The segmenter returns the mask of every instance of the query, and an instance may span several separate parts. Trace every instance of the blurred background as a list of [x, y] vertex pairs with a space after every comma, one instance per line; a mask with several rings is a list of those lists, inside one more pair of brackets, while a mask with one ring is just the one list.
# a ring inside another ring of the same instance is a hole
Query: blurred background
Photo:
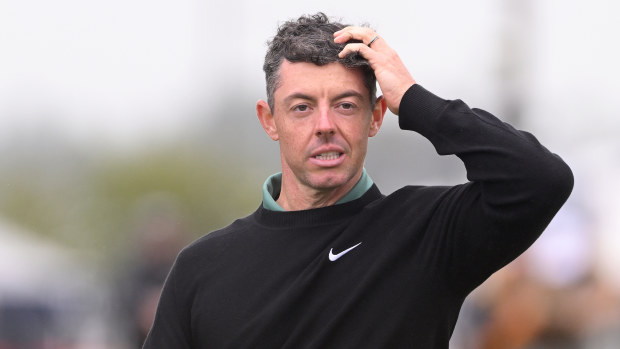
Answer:
[[[151, 322], [162, 282], [181, 246], [250, 212], [259, 206], [264, 178], [279, 170], [278, 146], [263, 133], [254, 111], [256, 101], [265, 98], [262, 65], [267, 42], [283, 21], [320, 10], [349, 24], [369, 23], [397, 50], [417, 81], [445, 99], [460, 98], [536, 135], [543, 144], [563, 157], [573, 169], [577, 183], [570, 199], [539, 241], [514, 263], [495, 274], [467, 299], [450, 346], [454, 349], [495, 348], [620, 348], [620, 111], [620, 46], [620, 3], [612, 0], [571, 1], [551, 0], [330, 1], [315, 0], [312, 6], [290, 1], [128, 0], [86, 1], [0, 0], [0, 349], [51, 348], [139, 348]], [[407, 184], [453, 184], [466, 181], [463, 166], [456, 157], [440, 157], [422, 136], [400, 131], [394, 116], [389, 114], [379, 135], [371, 140], [366, 169], [385, 194]]]

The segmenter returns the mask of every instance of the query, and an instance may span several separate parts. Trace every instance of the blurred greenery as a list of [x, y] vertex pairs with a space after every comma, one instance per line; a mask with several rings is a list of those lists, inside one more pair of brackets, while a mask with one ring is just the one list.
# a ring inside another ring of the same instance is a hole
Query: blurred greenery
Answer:
[[2, 182], [0, 186], [0, 216], [36, 233], [100, 257], [104, 255], [113, 258], [131, 245], [135, 238], [136, 221], [140, 204], [151, 196], [165, 197], [175, 205], [183, 221], [184, 229], [193, 239], [230, 223], [234, 219], [251, 213], [260, 203], [260, 175], [255, 174], [239, 161], [232, 161], [230, 155], [212, 154], [204, 147], [176, 143], [172, 145], [162, 145], [122, 154], [78, 154], [67, 152], [44, 152], [44, 147], [40, 147], [10, 163], [0, 167]]

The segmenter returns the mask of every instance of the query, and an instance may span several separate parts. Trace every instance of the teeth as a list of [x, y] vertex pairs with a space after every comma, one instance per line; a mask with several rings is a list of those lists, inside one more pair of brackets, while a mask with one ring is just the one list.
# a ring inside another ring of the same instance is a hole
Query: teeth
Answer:
[[336, 152], [329, 152], [327, 153], [323, 153], [316, 156], [315, 157], [316, 159], [323, 160], [333, 160], [337, 159], [340, 155], [340, 153]]

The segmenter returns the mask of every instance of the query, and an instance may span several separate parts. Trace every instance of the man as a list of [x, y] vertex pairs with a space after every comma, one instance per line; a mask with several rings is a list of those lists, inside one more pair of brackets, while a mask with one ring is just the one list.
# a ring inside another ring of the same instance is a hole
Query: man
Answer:
[[[450, 101], [439, 98], [418, 85], [388, 43], [370, 28], [350, 27], [330, 22], [322, 13], [283, 24], [270, 44], [265, 63], [268, 101], [259, 101], [256, 108], [259, 120], [270, 137], [280, 143], [282, 171], [265, 182], [263, 203], [254, 213], [200, 239], [181, 252], [165, 284], [154, 324], [143, 348], [447, 348], [464, 298], [490, 275], [521, 254], [538, 237], [571, 192], [573, 180], [570, 169], [528, 133], [518, 131], [483, 110], [471, 109], [459, 100]], [[455, 154], [464, 161], [470, 183], [449, 187], [408, 186], [384, 197], [363, 168], [368, 138], [377, 134], [388, 107], [397, 116], [402, 129], [416, 131], [431, 141], [439, 154]], [[375, 99], [375, 75], [384, 95]]]

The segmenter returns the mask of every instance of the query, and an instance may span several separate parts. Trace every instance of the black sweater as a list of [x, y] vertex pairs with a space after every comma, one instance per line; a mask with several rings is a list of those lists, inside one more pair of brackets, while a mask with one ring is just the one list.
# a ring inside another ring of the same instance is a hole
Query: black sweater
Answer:
[[[196, 241], [181, 252], [165, 284], [154, 325], [143, 348], [419, 348], [424, 349], [447, 348], [462, 303], [467, 295], [493, 273], [514, 259], [535, 241], [570, 194], [573, 182], [572, 172], [560, 158], [547, 150], [530, 134], [517, 130], [484, 111], [470, 108], [459, 100], [445, 101], [417, 85], [413, 85], [402, 98], [399, 121], [401, 128], [418, 132], [431, 141], [439, 154], [455, 154], [465, 163], [469, 183], [450, 187], [407, 186], [386, 197], [374, 186], [359, 199], [343, 204], [304, 211], [286, 212], [269, 211], [260, 206], [254, 213]], [[327, 257], [360, 244], [335, 261]]]

